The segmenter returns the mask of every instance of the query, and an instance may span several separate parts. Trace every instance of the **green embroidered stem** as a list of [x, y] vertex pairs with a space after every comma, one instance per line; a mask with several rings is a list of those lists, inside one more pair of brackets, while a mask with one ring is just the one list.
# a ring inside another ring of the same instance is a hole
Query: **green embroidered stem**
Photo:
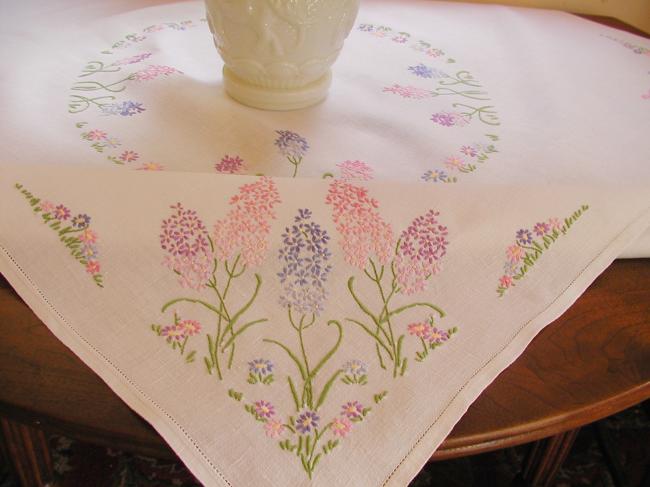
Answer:
[[199, 299], [189, 298], [177, 298], [168, 302], [163, 306], [161, 311], [164, 313], [171, 306], [179, 302], [188, 302], [202, 305], [215, 313], [219, 316], [225, 316], [214, 306]]
[[117, 97], [109, 95], [91, 98], [86, 97], [81, 95], [70, 95], [71, 100], [68, 105], [69, 113], [73, 113], [73, 114], [82, 112], [88, 109], [93, 104], [100, 108], [102, 108], [110, 103], [103, 103], [98, 100], [108, 99], [110, 101], [114, 101]]
[[271, 343], [276, 345], [282, 348], [296, 364], [300, 372], [302, 379], [306, 380], [308, 376], [307, 375], [300, 360], [297, 358], [289, 348], [280, 342], [272, 339], [263, 339], [264, 342]]
[[478, 108], [463, 104], [458, 103], [454, 103], [452, 106], [455, 108], [460, 107], [466, 108], [470, 110], [469, 112], [462, 112], [462, 115], [464, 115], [470, 119], [477, 115], [480, 121], [488, 125], [496, 126], [500, 125], [500, 123], [497, 114], [493, 109], [493, 106], [483, 106]]
[[484, 96], [489, 93], [481, 91], [475, 90], [467, 90], [461, 91], [450, 88], [441, 87], [437, 89], [431, 94], [435, 96], [454, 95], [459, 95], [470, 99], [482, 101], [489, 101], [491, 98]]
[[389, 317], [396, 315], [402, 312], [415, 307], [420, 306], [427, 307], [435, 311], [441, 318], [445, 316], [444, 311], [438, 307], [429, 303], [423, 302], [417, 302], [407, 305], [403, 306], [394, 310], [388, 314]]
[[79, 77], [84, 77], [92, 75], [98, 73], [108, 73], [117, 72], [121, 70], [121, 68], [116, 66], [112, 69], [108, 69], [111, 65], [106, 66], [103, 62], [99, 61], [90, 61], [82, 71], [83, 74], [79, 75]]
[[105, 90], [114, 93], [123, 92], [126, 88], [126, 86], [122, 86], [118, 88], [112, 88], [116, 85], [135, 79], [135, 75], [132, 74], [121, 80], [112, 83], [106, 84], [101, 83], [97, 81], [88, 81], [76, 82], [71, 89], [77, 91], [92, 91]]
[[298, 397], [296, 389], [290, 376], [287, 377], [292, 397], [293, 397], [296, 410], [296, 412], [300, 411], [301, 405], [299, 400]]
[[235, 333], [231, 336], [227, 342], [221, 347], [221, 352], [224, 353], [227, 348], [232, 344], [237, 337], [242, 334], [245, 330], [254, 325], [257, 324], [268, 321], [267, 317], [261, 319], [255, 320], [244, 325]]
[[478, 83], [468, 71], [463, 70], [456, 73], [455, 77], [450, 77], [443, 79], [439, 82], [440, 85], [451, 86], [459, 84], [463, 84], [472, 87], [482, 87], [482, 85]]
[[366, 325], [356, 320], [350, 318], [346, 318], [346, 320], [351, 322], [359, 326], [368, 334], [376, 340], [378, 346], [381, 346], [387, 353], [392, 361], [394, 358], [392, 352], [376, 333], [372, 332]]

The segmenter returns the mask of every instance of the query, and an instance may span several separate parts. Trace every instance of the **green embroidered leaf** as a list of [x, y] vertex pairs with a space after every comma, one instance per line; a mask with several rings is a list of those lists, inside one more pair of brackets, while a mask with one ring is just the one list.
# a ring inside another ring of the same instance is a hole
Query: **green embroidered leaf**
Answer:
[[[238, 401], [241, 401], [243, 397], [243, 394], [239, 392], [238, 392], [231, 388], [231, 389], [228, 390], [228, 396]], [[249, 408], [249, 405], [245, 405], [245, 408]], [[249, 410], [247, 409], [246, 409], [247, 411]]]
[[185, 360], [187, 362], [185, 363], [190, 363], [194, 362], [195, 358], [196, 352], [195, 350], [192, 350], [187, 356]]
[[383, 392], [374, 395], [373, 398], [375, 403], [378, 404], [387, 396], [388, 392], [389, 391], [381, 391]]

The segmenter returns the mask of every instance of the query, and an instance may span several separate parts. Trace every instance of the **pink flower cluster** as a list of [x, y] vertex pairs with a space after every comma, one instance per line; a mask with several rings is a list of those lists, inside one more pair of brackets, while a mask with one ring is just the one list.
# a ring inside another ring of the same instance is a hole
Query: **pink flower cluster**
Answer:
[[341, 178], [347, 181], [357, 180], [361, 181], [365, 181], [373, 179], [373, 169], [369, 165], [362, 161], [356, 160], [353, 161], [347, 160], [336, 165], [340, 168]]
[[453, 126], [457, 126], [461, 127], [467, 125], [470, 121], [469, 117], [460, 113], [456, 112], [440, 112], [432, 115], [431, 117], [431, 121], [443, 126], [449, 127]]
[[180, 74], [184, 74], [175, 68], [169, 66], [157, 65], [151, 65], [146, 68], [142, 70], [137, 72], [133, 75], [135, 80], [140, 81], [146, 81], [154, 79], [161, 75], [165, 75], [166, 76], [177, 73]]
[[192, 320], [184, 320], [178, 321], [173, 325], [166, 326], [161, 329], [160, 335], [166, 337], [167, 341], [170, 342], [174, 341], [179, 342], [188, 337], [196, 335], [200, 333], [202, 326], [198, 321]]
[[440, 271], [440, 261], [446, 253], [448, 242], [446, 238], [448, 234], [447, 228], [439, 223], [437, 219], [439, 213], [430, 209], [426, 214], [418, 217], [401, 233], [395, 261], [397, 280], [401, 287], [401, 292], [405, 294], [412, 294], [424, 290], [426, 279]]
[[254, 183], [244, 185], [240, 187], [239, 193], [231, 198], [230, 203], [233, 207], [225, 218], [218, 221], [214, 226], [213, 235], [216, 257], [221, 260], [230, 259], [239, 253], [244, 264], [248, 266], [255, 266], [262, 263], [268, 248], [268, 237], [271, 228], [270, 221], [275, 218], [274, 206], [280, 202], [279, 192], [273, 180], [267, 177], [263, 177]]
[[160, 241], [162, 249], [168, 252], [163, 264], [179, 274], [179, 283], [184, 287], [195, 289], [202, 289], [209, 278], [212, 262], [212, 258], [207, 230], [204, 224], [195, 211], [183, 208], [181, 202], [171, 206], [175, 213], [167, 219], [163, 220], [161, 228]]
[[244, 160], [237, 156], [231, 157], [226, 154], [221, 160], [220, 162], [215, 164], [215, 170], [220, 173], [233, 174], [238, 173], [243, 168]]
[[386, 93], [390, 93], [398, 95], [404, 98], [415, 99], [421, 99], [428, 98], [432, 96], [432, 92], [428, 90], [411, 86], [403, 86], [398, 84], [394, 84], [389, 87], [384, 87], [382, 91]]
[[381, 264], [387, 264], [393, 248], [393, 241], [394, 237], [392, 227], [382, 219], [377, 210], [379, 203], [368, 195], [368, 190], [345, 181], [336, 179], [330, 185], [326, 201], [333, 209], [333, 220], [342, 236], [340, 243], [345, 255], [346, 262], [363, 270], [372, 254], [375, 254]]

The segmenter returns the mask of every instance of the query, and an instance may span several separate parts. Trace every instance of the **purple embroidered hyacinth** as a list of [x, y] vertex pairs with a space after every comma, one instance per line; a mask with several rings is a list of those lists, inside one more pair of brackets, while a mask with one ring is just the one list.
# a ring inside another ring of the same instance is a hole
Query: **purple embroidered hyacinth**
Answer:
[[276, 132], [279, 136], [274, 143], [278, 148], [281, 154], [286, 157], [294, 159], [301, 159], [305, 154], [309, 148], [307, 140], [296, 133], [286, 130], [276, 130]]
[[310, 433], [313, 429], [318, 428], [320, 417], [313, 411], [307, 410], [302, 412], [295, 421], [295, 425], [296, 429], [302, 434], [306, 434]]
[[323, 309], [323, 305], [327, 295], [325, 285], [332, 266], [328, 264], [331, 254], [327, 246], [330, 237], [320, 225], [311, 221], [312, 212], [307, 209], [299, 209], [298, 214], [294, 219], [294, 225], [287, 227], [282, 235], [283, 245], [279, 252], [278, 257], [283, 264], [282, 272], [278, 273], [282, 287], [280, 297], [280, 305], [289, 307], [301, 314], [319, 314]]
[[184, 208], [180, 202], [169, 207], [176, 212], [167, 219], [163, 220], [161, 228], [160, 241], [162, 249], [174, 256], [196, 256], [199, 252], [206, 253], [209, 248], [208, 234], [205, 226], [194, 210]]
[[113, 103], [102, 107], [103, 114], [108, 115], [113, 115], [130, 116], [135, 115], [141, 113], [146, 110], [142, 105], [142, 103], [133, 101], [125, 101], [120, 103]]
[[405, 294], [412, 294], [424, 289], [425, 281], [440, 270], [440, 261], [446, 253], [448, 242], [446, 238], [448, 234], [447, 228], [439, 223], [437, 219], [439, 213], [429, 209], [427, 213], [416, 218], [412, 222], [401, 234], [395, 262], [395, 267], [397, 280], [401, 287], [401, 292]]
[[521, 229], [516, 232], [516, 240], [519, 244], [524, 245], [530, 245], [533, 241], [533, 236], [530, 230], [526, 229]]
[[434, 74], [432, 69], [421, 63], [416, 65], [408, 67], [408, 70], [415, 75], [422, 78], [433, 78]]
[[206, 228], [194, 210], [188, 210], [183, 208], [182, 204], [178, 203], [169, 207], [176, 211], [167, 219], [163, 220], [161, 227], [160, 241], [162, 249], [169, 252], [162, 263], [178, 274], [181, 286], [196, 289], [202, 289], [209, 278], [212, 262], [212, 254]]

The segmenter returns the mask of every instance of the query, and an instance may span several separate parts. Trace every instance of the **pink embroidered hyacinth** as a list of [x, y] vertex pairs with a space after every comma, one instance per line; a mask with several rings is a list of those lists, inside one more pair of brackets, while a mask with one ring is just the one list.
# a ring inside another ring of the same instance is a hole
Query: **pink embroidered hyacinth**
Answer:
[[356, 160], [353, 161], [347, 160], [337, 165], [340, 169], [342, 179], [348, 181], [358, 180], [361, 181], [367, 181], [373, 179], [373, 169], [369, 165], [362, 161]]
[[175, 68], [169, 66], [157, 65], [149, 65], [148, 67], [140, 71], [136, 72], [133, 76], [135, 80], [140, 81], [146, 81], [154, 79], [162, 75], [166, 76], [177, 73], [180, 74], [184, 74]]
[[428, 90], [411, 86], [403, 86], [398, 84], [394, 84], [389, 87], [384, 87], [382, 91], [386, 93], [390, 93], [398, 95], [404, 98], [413, 99], [422, 99], [427, 98], [432, 96], [432, 92]]
[[219, 260], [228, 260], [239, 254], [245, 266], [255, 266], [261, 264], [268, 249], [268, 238], [271, 228], [270, 221], [276, 218], [274, 206], [280, 202], [279, 193], [273, 180], [267, 177], [263, 177], [254, 183], [242, 185], [239, 189], [239, 193], [231, 198], [229, 204], [233, 207], [226, 217], [215, 224], [213, 234], [216, 255]]
[[346, 262], [363, 270], [373, 253], [381, 264], [387, 264], [393, 248], [393, 231], [391, 226], [383, 220], [377, 211], [379, 205], [377, 201], [369, 196], [367, 189], [354, 185], [346, 181], [337, 179], [331, 183], [325, 202], [333, 207], [333, 220], [341, 237], [340, 244], [344, 252]]
[[424, 289], [426, 280], [431, 276], [439, 272], [440, 268], [440, 261], [446, 253], [448, 242], [446, 238], [448, 234], [447, 228], [439, 223], [437, 218], [439, 213], [430, 209], [426, 214], [418, 217], [401, 233], [395, 260], [396, 278], [401, 287], [401, 292], [405, 294], [412, 294]]
[[220, 161], [220, 162], [215, 164], [215, 170], [220, 173], [230, 174], [234, 174], [240, 172], [243, 167], [244, 160], [237, 156], [231, 157], [226, 154]]
[[195, 289], [203, 288], [210, 275], [212, 260], [207, 228], [194, 210], [185, 209], [180, 202], [170, 207], [174, 212], [171, 216], [163, 221], [161, 227], [160, 241], [162, 249], [168, 253], [163, 263], [179, 275], [179, 283], [184, 287]]

